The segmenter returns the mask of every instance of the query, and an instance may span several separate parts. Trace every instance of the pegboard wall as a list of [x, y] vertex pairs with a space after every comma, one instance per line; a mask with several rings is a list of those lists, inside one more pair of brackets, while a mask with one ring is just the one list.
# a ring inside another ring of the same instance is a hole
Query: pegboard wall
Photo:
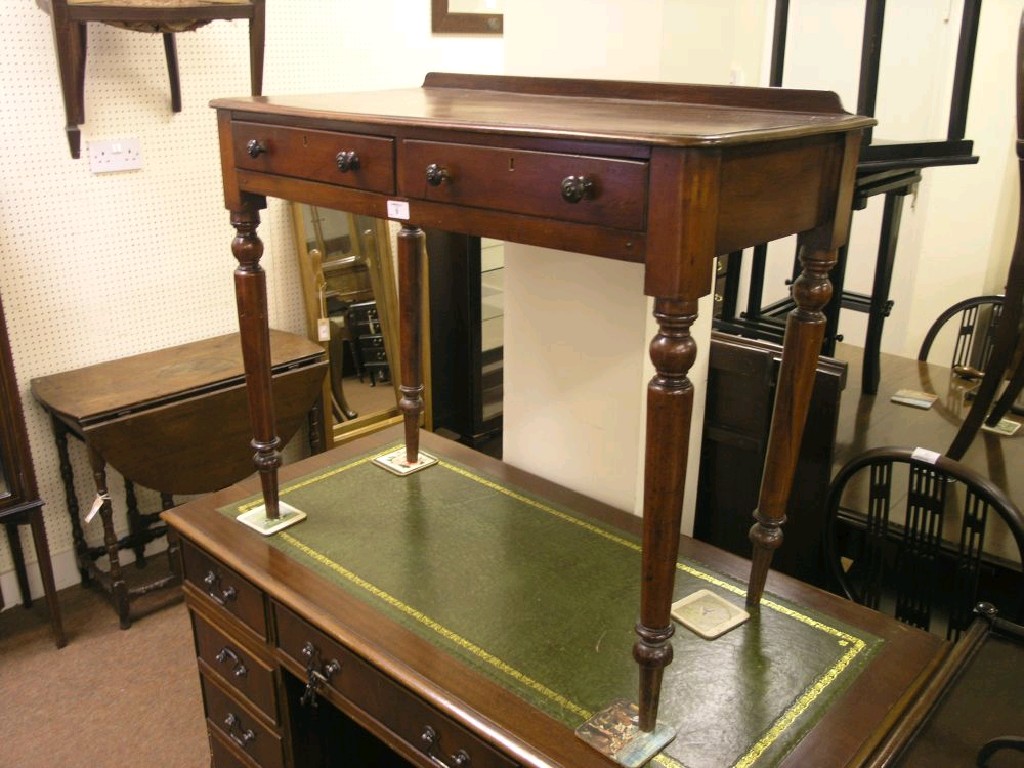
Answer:
[[[82, 159], [70, 159], [49, 17], [29, 0], [0, 0], [6, 22], [0, 26], [0, 90], [4, 95], [0, 149], [4, 180], [0, 197], [0, 285], [50, 543], [58, 588], [77, 583], [68, 518], [49, 421], [28, 390], [32, 378], [237, 330], [230, 245], [234, 233], [223, 205], [215, 116], [210, 99], [249, 93], [248, 30], [246, 21], [216, 21], [196, 31], [177, 35], [183, 110], [171, 112], [168, 76], [160, 36], [89, 24]], [[267, 0], [264, 93], [296, 93], [416, 85], [435, 62], [462, 71], [501, 71], [500, 40], [437, 40], [429, 35], [429, 2], [396, 0], [344, 5], [333, 0]], [[292, 225], [287, 203], [270, 200], [259, 231], [265, 247], [262, 263], [267, 270], [271, 325], [301, 334], [304, 324]], [[89, 170], [88, 141], [129, 137], [141, 140], [142, 169], [98, 176]], [[86, 509], [96, 493], [83, 448], [71, 444], [78, 495]], [[6, 541], [0, 543], [0, 577], [6, 603], [18, 602]], [[107, 474], [116, 510], [123, 510], [123, 487], [115, 471]], [[160, 508], [157, 495], [138, 489], [143, 512]], [[101, 541], [98, 521], [85, 528], [90, 544]], [[28, 535], [22, 537], [29, 561], [35, 561]]]

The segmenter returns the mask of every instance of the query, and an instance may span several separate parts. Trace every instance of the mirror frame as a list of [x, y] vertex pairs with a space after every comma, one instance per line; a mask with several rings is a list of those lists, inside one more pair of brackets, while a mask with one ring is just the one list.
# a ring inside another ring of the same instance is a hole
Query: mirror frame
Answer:
[[503, 14], [454, 12], [449, 10], [449, 0], [431, 0], [432, 20], [432, 33], [439, 33], [484, 34], [503, 35]]
[[[328, 448], [401, 422], [402, 416], [398, 408], [400, 373], [397, 286], [389, 223], [383, 219], [375, 219], [373, 235], [379, 273], [375, 288], [381, 286], [383, 295], [375, 297], [382, 310], [385, 341], [391, 372], [391, 386], [395, 393], [395, 406], [375, 412], [357, 416], [354, 420], [336, 422], [331, 408], [324, 407], [324, 422]], [[291, 206], [296, 243], [296, 248], [303, 294], [302, 298], [307, 325], [307, 337], [322, 345], [329, 354], [329, 342], [318, 341], [316, 323], [318, 312], [317, 302], [308, 289], [313, 283], [311, 250], [308, 245], [313, 236], [306, 232], [303, 208], [330, 208], [292, 201]], [[324, 403], [331, 403], [330, 378], [324, 377]], [[350, 233], [356, 243], [364, 240], [360, 233]]]

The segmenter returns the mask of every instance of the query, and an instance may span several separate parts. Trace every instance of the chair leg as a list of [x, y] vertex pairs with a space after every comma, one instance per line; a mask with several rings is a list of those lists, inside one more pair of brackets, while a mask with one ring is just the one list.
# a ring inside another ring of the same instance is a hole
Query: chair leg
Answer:
[[29, 609], [32, 605], [32, 601], [23, 549], [21, 543], [18, 526], [16, 523], [5, 523], [6, 533], [23, 606]]
[[265, 32], [265, 5], [264, 0], [253, 0], [253, 15], [249, 23], [250, 47], [250, 65], [251, 91], [252, 95], [262, 95], [264, 60]]
[[62, 625], [62, 621], [52, 567], [42, 510], [39, 508], [30, 513], [32, 534], [45, 596], [50, 616], [51, 628], [56, 646], [60, 648], [65, 646], [67, 641]]
[[51, 18], [55, 49], [66, 117], [66, 133], [72, 158], [79, 159], [81, 149], [81, 139], [80, 124], [85, 122], [84, 107], [84, 91], [87, 38], [86, 23], [72, 21], [68, 16], [66, 5], [54, 3]]
[[992, 739], [983, 745], [976, 758], [976, 765], [980, 768], [984, 768], [987, 764], [989, 758], [998, 751], [1005, 749], [1009, 749], [1021, 752], [1024, 752], [1024, 737], [1018, 736], [1006, 736]]
[[1021, 355], [1018, 365], [1002, 395], [996, 403], [986, 420], [987, 426], [995, 426], [1011, 409], [1014, 403], [1024, 387], [1024, 355]]
[[996, 329], [992, 352], [972, 406], [946, 453], [949, 457], [958, 460], [965, 454], [996, 399], [996, 393], [1012, 361], [1013, 355], [1019, 344], [1019, 327], [1024, 308], [1024, 228], [1018, 232], [1018, 238], [1010, 264], [1002, 316]]
[[182, 103], [175, 34], [171, 33], [163, 33], [163, 41], [170, 83], [172, 111], [177, 113], [182, 111]]

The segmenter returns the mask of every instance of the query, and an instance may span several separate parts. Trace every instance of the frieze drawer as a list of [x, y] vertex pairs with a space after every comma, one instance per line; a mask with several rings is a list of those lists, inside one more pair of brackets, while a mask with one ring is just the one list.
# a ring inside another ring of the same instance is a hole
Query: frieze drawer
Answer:
[[182, 544], [182, 557], [185, 581], [191, 584], [207, 598], [210, 604], [226, 611], [240, 620], [263, 639], [267, 638], [263, 593], [234, 571], [183, 539]]
[[262, 768], [284, 768], [283, 744], [281, 737], [229, 696], [207, 677], [200, 675], [209, 727], [216, 730], [240, 750], [255, 761]]
[[299, 178], [314, 178], [320, 181], [341, 186], [388, 194], [394, 191], [393, 139], [384, 137], [283, 127], [256, 123], [236, 122], [232, 125], [233, 162], [237, 168]]
[[516, 768], [517, 764], [502, 755], [468, 730], [349, 651], [282, 606], [274, 604], [273, 609], [277, 628], [279, 648], [294, 661], [306, 669], [307, 695], [322, 694], [342, 706], [347, 699], [361, 711], [383, 724], [396, 736], [436, 765], [467, 766], [474, 768]]
[[215, 675], [226, 685], [243, 695], [255, 706], [276, 723], [280, 722], [276, 704], [274, 671], [272, 667], [211, 625], [199, 613], [191, 612], [198, 656], [209, 674]]
[[399, 194], [411, 198], [599, 225], [626, 230], [639, 231], [645, 229], [648, 164], [643, 161], [509, 149], [481, 146], [408, 140], [401, 142], [399, 149]]

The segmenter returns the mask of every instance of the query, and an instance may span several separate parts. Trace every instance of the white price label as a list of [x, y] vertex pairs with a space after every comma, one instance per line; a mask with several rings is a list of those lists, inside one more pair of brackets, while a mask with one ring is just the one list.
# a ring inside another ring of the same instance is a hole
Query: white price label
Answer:
[[410, 204], [406, 201], [389, 200], [387, 203], [387, 215], [389, 219], [408, 220], [410, 217]]

